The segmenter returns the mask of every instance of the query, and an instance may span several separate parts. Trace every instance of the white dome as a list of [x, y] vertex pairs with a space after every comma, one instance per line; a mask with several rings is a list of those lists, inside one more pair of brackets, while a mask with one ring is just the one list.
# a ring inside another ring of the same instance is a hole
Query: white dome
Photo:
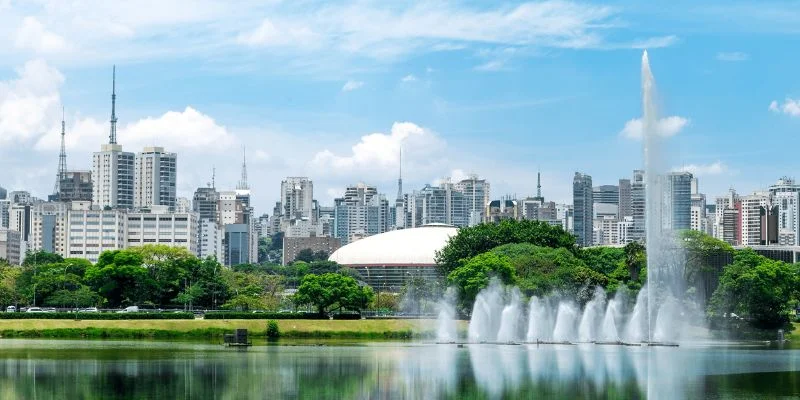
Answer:
[[396, 230], [372, 236], [350, 243], [334, 252], [328, 259], [343, 265], [358, 266], [397, 265], [403, 266], [420, 265], [435, 265], [435, 253], [446, 245], [449, 238], [457, 233], [458, 229], [448, 225], [432, 224], [417, 228]]

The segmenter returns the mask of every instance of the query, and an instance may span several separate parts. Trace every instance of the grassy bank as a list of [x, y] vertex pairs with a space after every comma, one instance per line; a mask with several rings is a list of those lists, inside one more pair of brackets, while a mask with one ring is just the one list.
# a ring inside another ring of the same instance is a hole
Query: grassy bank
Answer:
[[[262, 336], [266, 333], [267, 320], [121, 320], [117, 321], [99, 320], [29, 320], [0, 320], [0, 338], [81, 338], [194, 339], [220, 339], [224, 333], [230, 333], [237, 328], [249, 329], [251, 335]], [[433, 337], [436, 327], [435, 320], [277, 320], [282, 338], [331, 338], [354, 339], [407, 339]], [[466, 328], [466, 322], [462, 322], [462, 329]]]

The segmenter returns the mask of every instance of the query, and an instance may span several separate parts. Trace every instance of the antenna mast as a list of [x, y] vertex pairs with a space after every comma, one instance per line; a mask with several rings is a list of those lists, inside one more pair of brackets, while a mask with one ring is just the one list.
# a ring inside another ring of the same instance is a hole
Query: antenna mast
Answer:
[[110, 124], [110, 129], [109, 144], [117, 144], [116, 135], [116, 130], [117, 120], [115, 112], [115, 102], [116, 98], [115, 89], [115, 64], [112, 70], [112, 97], [111, 95], [112, 102], [112, 106]]
[[54, 195], [60, 197], [61, 182], [65, 178], [67, 169], [66, 164], [65, 137], [65, 124], [64, 109], [62, 105], [61, 137], [61, 144], [59, 158], [59, 162], [56, 182], [54, 186]]

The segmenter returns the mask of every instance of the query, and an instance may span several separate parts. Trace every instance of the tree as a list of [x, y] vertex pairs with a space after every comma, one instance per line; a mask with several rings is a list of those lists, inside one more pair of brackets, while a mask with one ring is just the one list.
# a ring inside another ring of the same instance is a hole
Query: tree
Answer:
[[400, 291], [400, 297], [401, 301], [399, 305], [401, 310], [418, 314], [421, 313], [435, 311], [436, 304], [442, 297], [444, 290], [442, 286], [442, 282], [427, 279], [417, 276], [407, 279]]
[[199, 263], [198, 259], [185, 248], [162, 245], [143, 245], [124, 250], [140, 257], [149, 277], [144, 283], [149, 284], [147, 300], [154, 304], [163, 305], [171, 303], [182, 289], [194, 282], [185, 282], [187, 272], [192, 265]]
[[541, 221], [521, 220], [504, 220], [499, 223], [480, 224], [472, 227], [461, 228], [456, 235], [450, 238], [446, 246], [436, 253], [436, 261], [445, 276], [458, 267], [466, 260], [504, 244], [513, 243], [528, 243], [543, 247], [564, 248], [572, 252], [577, 251], [575, 237], [562, 229]]
[[609, 275], [621, 265], [625, 264], [625, 253], [623, 248], [600, 246], [579, 249], [579, 257], [585, 264], [589, 268], [605, 275]]
[[686, 260], [684, 274], [688, 289], [696, 294], [698, 300], [705, 304], [709, 301], [719, 282], [724, 266], [733, 262], [734, 249], [730, 244], [698, 231], [686, 230], [680, 232], [680, 238], [686, 254]]
[[513, 284], [516, 280], [516, 274], [508, 256], [491, 253], [479, 254], [455, 269], [447, 276], [448, 283], [458, 289], [460, 293], [460, 303], [463, 308], [468, 308], [474, 301], [478, 293], [484, 288], [488, 286], [491, 278], [496, 277], [501, 280], [504, 284]]
[[335, 273], [326, 273], [321, 275], [309, 274], [303, 278], [294, 298], [295, 303], [299, 305], [310, 305], [317, 309], [318, 313], [323, 315], [341, 309], [346, 310], [359, 311], [367, 307], [375, 295], [369, 286], [360, 286], [356, 280], [350, 277]]
[[196, 283], [187, 287], [178, 294], [174, 301], [175, 301], [184, 305], [184, 309], [186, 310], [188, 305], [188, 311], [193, 311], [193, 304], [204, 295], [204, 289], [202, 283]]
[[588, 300], [592, 294], [583, 289], [597, 286], [606, 287], [612, 282], [604, 275], [587, 267], [582, 260], [570, 251], [564, 248], [553, 248], [537, 246], [527, 243], [520, 243], [516, 244], [507, 244], [493, 249], [491, 253], [507, 257], [516, 274], [519, 288], [527, 295], [543, 296], [556, 291], [572, 294], [577, 294], [577, 300], [582, 302]]
[[292, 261], [302, 261], [308, 263], [315, 261], [313, 249], [307, 248], [299, 251], [295, 257], [296, 258]]
[[392, 293], [384, 292], [378, 292], [375, 296], [373, 301], [370, 308], [377, 310], [396, 311], [398, 310], [398, 295]]
[[628, 270], [630, 279], [631, 281], [638, 282], [640, 273], [647, 263], [646, 252], [645, 247], [637, 241], [627, 243], [624, 248], [625, 260], [625, 265]]
[[147, 270], [142, 264], [142, 258], [140, 254], [124, 250], [113, 250], [104, 252], [100, 255], [98, 262], [86, 271], [86, 280], [93, 289], [105, 299], [110, 307], [117, 307], [130, 304], [139, 304], [148, 298], [148, 289], [152, 286], [149, 282], [150, 278]]
[[713, 294], [709, 308], [709, 314], [713, 317], [722, 317], [734, 313], [746, 318], [755, 326], [761, 328], [774, 328], [782, 326], [788, 323], [791, 310], [790, 304], [797, 292], [800, 282], [798, 276], [800, 272], [797, 264], [792, 265], [779, 261], [771, 260], [759, 255], [751, 249], [737, 250], [734, 256], [734, 262], [724, 268], [719, 285]]
[[24, 267], [57, 263], [63, 262], [62, 256], [42, 250], [37, 250], [39, 251], [28, 252], [22, 265]]

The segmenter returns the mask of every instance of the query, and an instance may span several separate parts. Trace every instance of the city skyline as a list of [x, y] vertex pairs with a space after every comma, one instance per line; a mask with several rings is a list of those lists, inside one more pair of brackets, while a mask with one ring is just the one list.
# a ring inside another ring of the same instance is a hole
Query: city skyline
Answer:
[[[514, 193], [520, 198], [536, 194], [535, 172], [541, 168], [544, 197], [564, 204], [572, 198], [570, 179], [575, 170], [591, 174], [596, 185], [613, 184], [641, 166], [641, 144], [626, 137], [636, 136], [640, 111], [638, 61], [642, 47], [649, 48], [662, 100], [664, 133], [674, 134], [673, 167], [685, 166], [698, 176], [708, 197], [723, 195], [731, 185], [744, 194], [764, 188], [795, 169], [790, 152], [799, 121], [793, 99], [799, 89], [780, 77], [790, 76], [792, 62], [764, 65], [771, 56], [796, 57], [776, 50], [791, 40], [791, 10], [784, 4], [739, 2], [726, 9], [675, 2], [665, 9], [621, 2], [611, 5], [565, 2], [478, 6], [464, 3], [412, 4], [382, 11], [371, 3], [333, 8], [316, 2], [229, 5], [215, 1], [196, 8], [175, 1], [142, 12], [129, 6], [87, 2], [93, 17], [77, 18], [82, 8], [23, 6], [0, 2], [3, 31], [11, 40], [0, 47], [0, 168], [8, 173], [0, 184], [8, 190], [27, 189], [41, 197], [50, 192], [58, 159], [61, 105], [66, 108], [68, 169], [91, 170], [91, 153], [107, 142], [112, 64], [117, 64], [119, 143], [132, 153], [154, 145], [181, 156], [177, 195], [190, 198], [195, 188], [209, 182], [215, 166], [217, 188], [234, 188], [240, 176], [241, 145], [247, 145], [251, 190], [256, 211], [268, 213], [279, 196], [279, 183], [284, 176], [307, 176], [314, 180], [318, 199], [328, 205], [350, 185], [363, 181], [390, 195], [396, 191], [398, 143], [404, 138], [404, 184], [409, 192], [450, 174], [456, 180], [473, 172], [492, 182], [493, 197]], [[460, 15], [465, 29], [435, 28], [441, 15]], [[374, 26], [410, 23], [416, 29], [375, 35]], [[765, 136], [784, 145], [758, 150], [748, 139]], [[349, 20], [363, 23], [344, 33], [334, 23]], [[217, 34], [213, 20], [231, 22]], [[770, 164], [753, 163], [753, 159], [770, 155]], [[85, 34], [87, 25], [108, 36]], [[536, 13], [543, 4], [553, 5], [550, 13]], [[118, 25], [102, 24], [103, 17], [113, 16]], [[713, 34], [700, 29], [704, 23], [716, 27]], [[763, 48], [759, 39], [769, 39], [771, 46]], [[681, 14], [683, 9], [694, 12], [692, 19]], [[566, 20], [566, 27], [546, 29]]]

